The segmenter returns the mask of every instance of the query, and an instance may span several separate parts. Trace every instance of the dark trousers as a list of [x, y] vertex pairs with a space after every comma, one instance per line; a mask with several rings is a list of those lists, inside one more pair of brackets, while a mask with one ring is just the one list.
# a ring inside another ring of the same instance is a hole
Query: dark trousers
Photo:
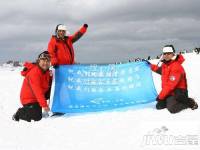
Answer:
[[32, 121], [30, 120], [38, 121], [42, 119], [42, 109], [39, 104], [40, 103], [30, 103], [32, 104], [27, 104], [23, 106], [24, 107], [18, 109], [14, 116], [13, 116], [16, 121], [19, 121], [20, 119], [23, 120], [30, 122]]
[[167, 108], [169, 112], [173, 113], [177, 113], [185, 109], [189, 108], [188, 104], [183, 102], [177, 101], [178, 100], [174, 97], [176, 96], [168, 96], [170, 97], [166, 98], [166, 108]]
[[183, 89], [175, 89], [174, 94], [175, 94], [174, 96], [170, 96], [166, 98], [166, 106], [168, 110], [172, 113], [176, 113], [181, 111], [182, 110], [187, 108], [191, 108], [192, 103], [191, 102], [191, 98], [188, 97], [188, 91]]

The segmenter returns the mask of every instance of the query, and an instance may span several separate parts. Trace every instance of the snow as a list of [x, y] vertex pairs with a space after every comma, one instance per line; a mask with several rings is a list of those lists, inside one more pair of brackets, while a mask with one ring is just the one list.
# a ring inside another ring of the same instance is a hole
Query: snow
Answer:
[[[44, 118], [38, 122], [33, 122], [29, 123], [24, 121], [16, 122], [11, 119], [13, 115], [20, 106], [19, 95], [21, 86], [23, 79], [20, 75], [21, 68], [4, 67], [0, 67], [0, 131], [0, 150], [49, 150], [97, 150], [112, 149], [116, 150], [151, 149], [189, 149], [196, 150], [200, 148], [200, 109], [194, 110], [188, 109], [176, 114], [170, 114], [166, 109], [162, 110], [155, 110], [155, 102], [141, 106], [134, 107], [129, 109], [115, 110], [107, 112], [93, 113], [71, 116], [52, 118]], [[199, 80], [200, 74], [199, 70], [200, 62], [200, 55], [196, 55], [195, 53], [189, 53], [184, 55], [186, 60], [183, 64], [187, 73], [189, 90], [189, 95], [194, 98], [200, 103]], [[159, 93], [160, 87], [160, 76], [153, 73], [154, 80], [156, 88]], [[156, 141], [152, 142], [150, 137], [157, 138]], [[153, 60], [155, 64], [158, 60]]]

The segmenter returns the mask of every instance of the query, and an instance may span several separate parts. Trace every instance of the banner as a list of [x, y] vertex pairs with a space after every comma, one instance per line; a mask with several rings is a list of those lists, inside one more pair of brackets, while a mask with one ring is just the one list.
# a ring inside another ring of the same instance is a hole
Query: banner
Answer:
[[138, 104], [148, 103], [153, 101], [156, 99], [157, 93], [153, 82], [152, 73], [149, 66], [146, 62], [130, 62], [132, 63], [120, 64], [96, 65], [64, 65], [60, 66], [55, 69], [55, 84], [53, 97], [52, 108], [51, 107], [52, 112], [69, 113], [92, 112], [96, 111], [100, 111], [117, 108], [128, 106], [132, 106]]

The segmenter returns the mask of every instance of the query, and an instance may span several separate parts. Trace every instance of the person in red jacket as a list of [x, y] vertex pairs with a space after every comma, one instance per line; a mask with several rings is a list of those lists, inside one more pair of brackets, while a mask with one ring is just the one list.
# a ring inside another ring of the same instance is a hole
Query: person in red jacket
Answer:
[[186, 73], [182, 65], [181, 65], [184, 61], [184, 59], [182, 55], [175, 55], [175, 50], [173, 45], [166, 45], [163, 49], [162, 61], [162, 65], [160, 66], [151, 64], [151, 69], [156, 72], [160, 74], [161, 74], [162, 85], [162, 89], [159, 94], [156, 100], [157, 101], [156, 108], [158, 109], [162, 109], [167, 108], [171, 113], [175, 113], [179, 112], [184, 109], [189, 108], [193, 109], [197, 109], [198, 107], [197, 103], [191, 98], [188, 97], [187, 82]]
[[41, 120], [42, 116], [42, 107], [46, 113], [50, 110], [47, 101], [49, 99], [50, 95], [50, 90], [51, 86], [52, 76], [51, 72], [49, 71], [50, 63], [50, 57], [47, 50], [39, 55], [36, 63], [30, 63], [26, 62], [24, 65], [25, 67], [21, 73], [21, 75], [25, 77], [24, 78], [21, 90], [20, 97], [21, 103], [23, 107], [18, 109], [16, 113], [13, 116], [13, 120], [18, 121], [21, 119], [29, 122], [32, 120], [37, 121]]
[[87, 31], [88, 25], [86, 24], [83, 25], [76, 33], [71, 36], [66, 36], [67, 29], [65, 25], [59, 24], [58, 26], [57, 24], [55, 31], [55, 35], [52, 36], [50, 41], [48, 45], [48, 51], [50, 55], [51, 59], [51, 65], [57, 67], [55, 66], [62, 65], [66, 65], [73, 64], [75, 63], [74, 56], [74, 52], [73, 43], [74, 43], [81, 38], [83, 34]]

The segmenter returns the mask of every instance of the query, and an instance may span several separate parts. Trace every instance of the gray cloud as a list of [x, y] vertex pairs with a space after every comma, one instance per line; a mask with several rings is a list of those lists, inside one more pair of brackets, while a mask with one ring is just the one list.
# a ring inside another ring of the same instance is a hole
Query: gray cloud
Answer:
[[131, 59], [138, 57], [146, 57], [149, 55], [154, 56], [159, 54], [162, 47], [166, 44], [174, 44], [178, 50], [187, 49], [191, 49], [195, 47], [200, 47], [200, 27], [200, 9], [198, 8], [200, 5], [200, 0], [144, 0], [140, 1], [134, 0], [86, 0], [78, 0], [74, 1], [68, 0], [41, 0], [27, 1], [25, 0], [15, 1], [0, 1], [0, 21], [1, 26], [0, 31], [1, 35], [0, 40], [0, 52], [1, 50], [0, 63], [9, 59], [32, 60], [43, 50], [47, 49], [47, 45], [50, 38], [54, 31], [56, 24], [63, 23], [67, 25], [68, 29], [71, 33], [75, 32], [83, 23], [88, 23], [89, 25], [88, 31], [84, 37], [74, 45], [76, 53], [76, 60], [83, 63], [98, 62], [110, 62], [121, 61]]

